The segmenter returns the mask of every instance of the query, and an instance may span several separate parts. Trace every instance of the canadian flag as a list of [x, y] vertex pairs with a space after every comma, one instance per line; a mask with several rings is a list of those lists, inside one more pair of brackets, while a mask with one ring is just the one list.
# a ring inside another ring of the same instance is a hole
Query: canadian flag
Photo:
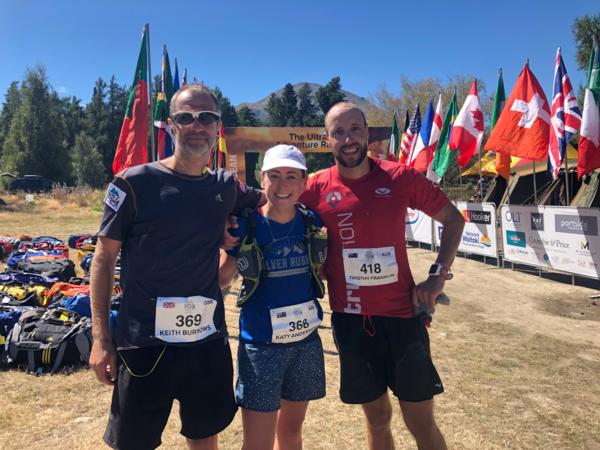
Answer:
[[440, 93], [438, 100], [432, 126], [429, 144], [429, 146], [431, 149], [430, 157], [427, 168], [427, 173], [426, 175], [428, 179], [436, 183], [439, 183], [441, 179], [435, 172], [432, 167], [434, 158], [435, 151], [441, 134], [441, 130], [443, 125], [443, 107], [442, 96]]
[[461, 167], [465, 166], [476, 152], [478, 152], [483, 138], [484, 122], [483, 114], [481, 110], [477, 90], [476, 80], [471, 85], [470, 91], [454, 123], [449, 143], [449, 149], [460, 151], [458, 162]]
[[532, 160], [541, 160], [547, 157], [548, 151], [550, 127], [550, 111], [547, 99], [537, 79], [526, 64], [522, 70], [501, 114], [486, 143], [485, 149], [494, 151], [504, 154]]
[[600, 167], [600, 113], [592, 91], [590, 89], [586, 89], [585, 93], [578, 152], [578, 178]]

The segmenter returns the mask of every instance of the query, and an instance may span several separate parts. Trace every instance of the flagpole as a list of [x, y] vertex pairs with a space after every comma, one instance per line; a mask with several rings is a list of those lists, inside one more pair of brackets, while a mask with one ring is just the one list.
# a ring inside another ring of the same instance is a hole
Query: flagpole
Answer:
[[537, 204], [537, 192], [536, 173], [536, 167], [535, 160], [533, 160], [533, 177], [534, 195], [534, 204], [538, 205]]
[[156, 161], [156, 152], [154, 135], [153, 120], [153, 115], [151, 110], [152, 100], [152, 78], [151, 74], [150, 43], [149, 23], [144, 24], [144, 29], [146, 34], [147, 44], [146, 48], [147, 52], [148, 81], [147, 86], [149, 103], [148, 106], [149, 112], [148, 117], [150, 134], [151, 148], [150, 156], [152, 161]]
[[566, 205], [564, 206], [570, 206], [570, 188], [568, 170], [568, 142], [565, 151], [564, 161], [565, 173]]

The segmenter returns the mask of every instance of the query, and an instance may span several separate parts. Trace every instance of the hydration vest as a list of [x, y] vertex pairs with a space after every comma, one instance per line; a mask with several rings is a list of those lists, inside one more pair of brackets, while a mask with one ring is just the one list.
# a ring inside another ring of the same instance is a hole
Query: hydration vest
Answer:
[[[243, 279], [236, 304], [239, 308], [246, 303], [259, 286], [261, 278], [264, 274], [264, 258], [262, 249], [256, 240], [256, 224], [250, 210], [241, 216], [247, 219], [247, 233], [241, 243], [236, 259], [237, 269]], [[315, 218], [305, 206], [299, 203], [295, 206], [301, 214], [304, 222], [306, 243], [308, 251], [310, 275], [319, 299], [325, 295], [325, 286], [319, 275], [319, 268], [325, 261], [327, 254], [327, 234], [314, 224]]]

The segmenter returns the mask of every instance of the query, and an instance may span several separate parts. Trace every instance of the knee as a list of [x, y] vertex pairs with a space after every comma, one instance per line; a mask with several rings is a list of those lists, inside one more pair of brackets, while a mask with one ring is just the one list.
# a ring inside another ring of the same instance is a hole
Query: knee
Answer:
[[279, 421], [277, 427], [277, 434], [280, 439], [285, 437], [285, 440], [296, 440], [301, 437], [302, 433], [302, 427], [303, 421]]
[[368, 425], [371, 429], [381, 429], [388, 428], [390, 425], [392, 417], [392, 410], [391, 406], [388, 402], [387, 404], [383, 404], [376, 407], [365, 408], [365, 412], [366, 418]]

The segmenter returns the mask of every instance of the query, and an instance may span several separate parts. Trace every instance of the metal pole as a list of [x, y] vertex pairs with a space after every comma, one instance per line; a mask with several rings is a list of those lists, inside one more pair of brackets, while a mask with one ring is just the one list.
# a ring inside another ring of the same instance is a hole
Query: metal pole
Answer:
[[535, 160], [533, 160], [533, 177], [534, 195], [534, 204], [537, 204], [537, 192], [536, 173], [536, 169]]
[[[565, 170], [565, 174], [566, 202], [566, 206], [570, 206], [570, 188], [568, 170], [568, 149], [567, 147], [565, 150], [564, 162]], [[568, 147], [568, 143], [567, 146]]]
[[153, 120], [153, 115], [151, 110], [152, 100], [152, 84], [150, 46], [150, 42], [149, 23], [144, 24], [144, 32], [146, 33], [147, 61], [148, 71], [147, 75], [149, 79], [147, 83], [149, 104], [148, 103], [149, 114], [148, 114], [151, 145], [151, 160], [154, 161], [156, 160], [156, 152], [154, 135]]

